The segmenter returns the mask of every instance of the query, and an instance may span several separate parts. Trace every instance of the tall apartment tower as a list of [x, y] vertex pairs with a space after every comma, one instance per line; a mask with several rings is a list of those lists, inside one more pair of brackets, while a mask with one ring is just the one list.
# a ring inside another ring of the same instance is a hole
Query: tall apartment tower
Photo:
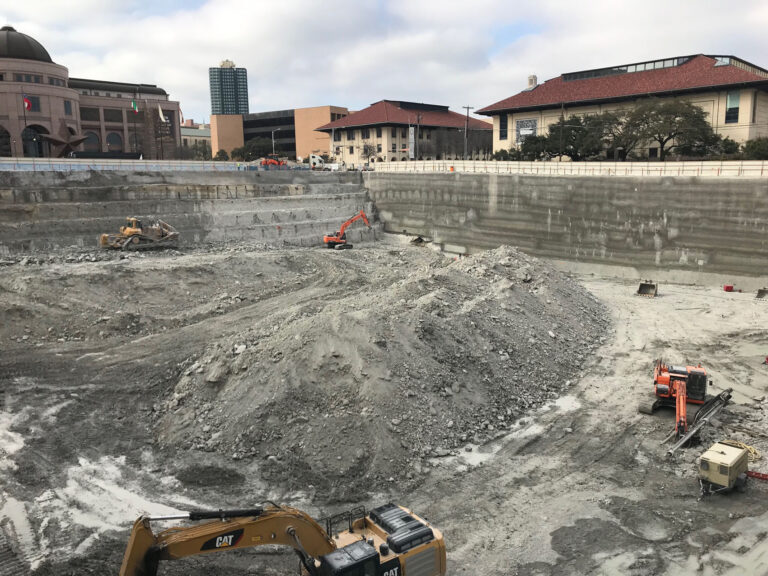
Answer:
[[223, 60], [218, 68], [209, 68], [209, 73], [211, 97], [212, 115], [236, 115], [249, 113], [248, 103], [247, 72], [246, 68], [236, 68], [234, 63], [229, 60]]

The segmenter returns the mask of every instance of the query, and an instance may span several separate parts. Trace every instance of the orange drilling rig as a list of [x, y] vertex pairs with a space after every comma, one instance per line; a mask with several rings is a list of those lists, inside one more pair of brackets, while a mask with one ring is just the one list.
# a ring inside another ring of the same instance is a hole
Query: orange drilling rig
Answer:
[[639, 411], [650, 415], [658, 408], [665, 406], [674, 406], [676, 410], [675, 434], [678, 439], [688, 433], [687, 409], [688, 403], [701, 405], [705, 403], [708, 383], [706, 370], [699, 364], [695, 366], [673, 366], [665, 364], [660, 358], [655, 364], [653, 381], [655, 392], [655, 398], [649, 403], [640, 404]]
[[325, 235], [323, 239], [326, 246], [330, 249], [350, 249], [354, 246], [346, 241], [346, 229], [357, 220], [362, 219], [366, 226], [370, 228], [369, 222], [363, 210], [360, 210], [358, 214], [349, 219], [342, 224], [338, 232]]

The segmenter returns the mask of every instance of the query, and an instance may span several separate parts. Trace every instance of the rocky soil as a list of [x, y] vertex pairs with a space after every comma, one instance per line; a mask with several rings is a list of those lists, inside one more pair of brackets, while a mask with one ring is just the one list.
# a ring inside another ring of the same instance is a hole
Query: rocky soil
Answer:
[[[444, 530], [451, 575], [720, 574], [768, 573], [766, 486], [753, 482], [747, 494], [698, 499], [695, 459], [706, 444], [724, 437], [742, 440], [768, 453], [768, 366], [760, 364], [768, 352], [768, 305], [746, 294], [725, 295], [716, 288], [665, 286], [654, 301], [633, 296], [635, 286], [610, 279], [572, 277], [508, 247], [457, 260], [425, 249], [391, 241], [340, 252], [317, 249], [276, 250], [254, 245], [215, 245], [188, 250], [129, 254], [76, 250], [3, 259], [0, 268], [0, 576], [117, 573], [131, 522], [141, 513], [163, 514], [194, 508], [246, 507], [269, 500], [301, 507], [317, 518], [359, 504], [370, 506], [391, 500], [410, 506]], [[735, 402], [695, 445], [666, 460], [661, 442], [673, 425], [670, 414], [638, 415], [635, 405], [649, 394], [652, 361], [661, 355], [673, 362], [703, 362], [716, 381], [711, 394], [733, 386]], [[259, 547], [245, 552], [186, 560], [163, 567], [162, 574], [292, 574], [297, 566], [291, 552]], [[764, 459], [752, 467], [768, 473]]]

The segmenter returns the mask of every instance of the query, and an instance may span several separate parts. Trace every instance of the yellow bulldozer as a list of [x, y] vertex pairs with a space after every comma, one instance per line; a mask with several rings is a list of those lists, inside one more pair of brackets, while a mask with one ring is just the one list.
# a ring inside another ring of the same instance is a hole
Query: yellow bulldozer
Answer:
[[179, 234], [175, 228], [161, 220], [150, 226], [145, 226], [140, 219], [133, 217], [127, 217], [127, 225], [121, 227], [118, 234], [101, 234], [99, 242], [101, 247], [126, 250], [136, 250], [154, 247], [175, 247], [178, 243]]

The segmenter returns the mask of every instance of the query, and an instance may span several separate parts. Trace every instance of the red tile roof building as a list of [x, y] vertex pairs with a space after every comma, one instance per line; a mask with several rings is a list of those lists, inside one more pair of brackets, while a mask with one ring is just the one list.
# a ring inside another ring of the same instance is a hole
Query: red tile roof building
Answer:
[[709, 56], [701, 54], [564, 74], [537, 85], [533, 76], [528, 89], [477, 111], [481, 114], [494, 117], [494, 150], [508, 149], [516, 145], [529, 133], [545, 134], [547, 125], [558, 121], [560, 116], [581, 115], [630, 107], [639, 99], [652, 96], [660, 98], [681, 97], [702, 107], [707, 113], [716, 132], [740, 142], [760, 136], [768, 136], [768, 71], [733, 56]]
[[407, 161], [413, 159], [434, 159], [457, 158], [463, 155], [465, 126], [469, 128], [467, 139], [468, 155], [475, 157], [490, 153], [492, 125], [488, 122], [450, 111], [447, 106], [399, 101], [381, 100], [364, 109], [317, 128], [317, 130], [331, 134], [332, 142], [331, 155], [348, 166], [356, 166], [370, 162], [395, 161]]

